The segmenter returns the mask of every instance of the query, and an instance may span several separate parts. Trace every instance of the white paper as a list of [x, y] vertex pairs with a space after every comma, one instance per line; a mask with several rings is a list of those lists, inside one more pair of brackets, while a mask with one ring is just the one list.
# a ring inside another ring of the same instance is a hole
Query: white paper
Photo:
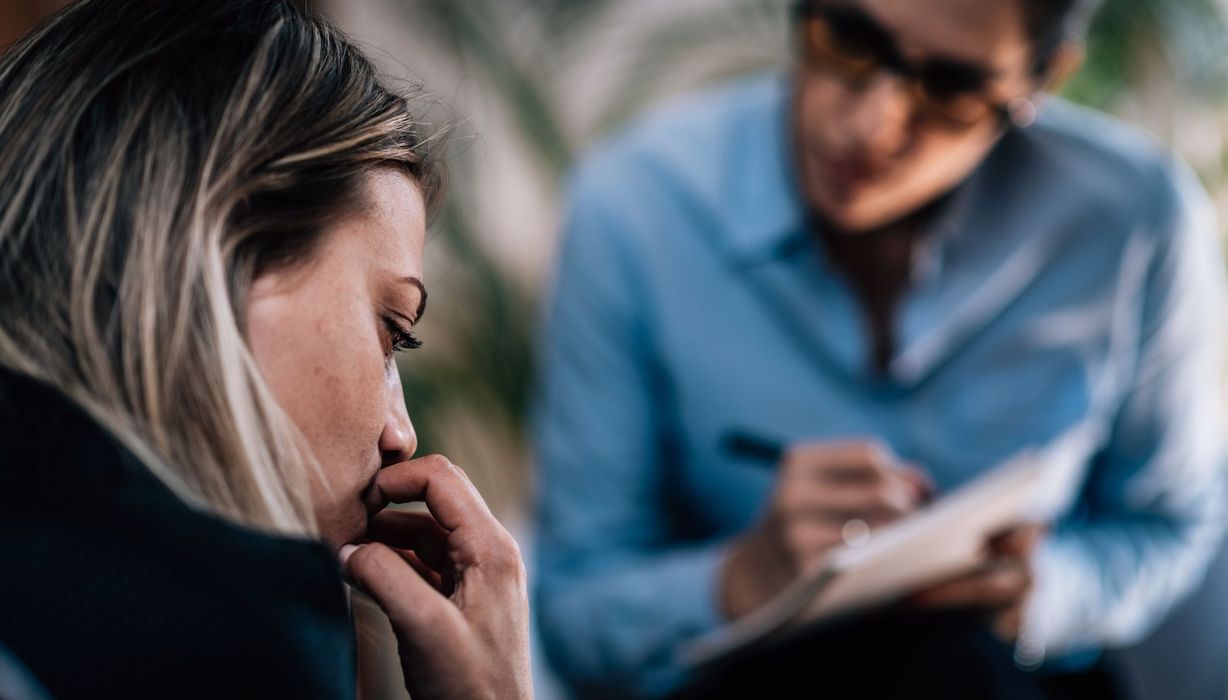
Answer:
[[907, 595], [974, 570], [984, 561], [986, 544], [993, 535], [1021, 523], [1048, 523], [1067, 506], [1094, 438], [1091, 430], [1082, 427], [1072, 430], [1045, 449], [1026, 452], [1011, 459], [918, 512], [874, 533], [864, 545], [834, 549], [821, 568], [807, 573], [766, 606], [727, 627], [693, 642], [683, 653], [691, 664], [702, 665], [770, 634], [899, 600]]

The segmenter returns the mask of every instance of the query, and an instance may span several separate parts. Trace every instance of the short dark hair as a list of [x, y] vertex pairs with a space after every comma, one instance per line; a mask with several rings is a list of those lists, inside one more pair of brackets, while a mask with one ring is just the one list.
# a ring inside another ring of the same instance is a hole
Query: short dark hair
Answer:
[[[1086, 32], [1094, 15], [1104, 0], [1015, 0], [1022, 4], [1026, 28], [1034, 47], [1034, 72], [1040, 74], [1049, 69], [1056, 51], [1066, 42], [1079, 40]], [[810, 8], [822, 2], [822, 0], [795, 0], [793, 7], [795, 15], [803, 15]]]
[[1094, 15], [1102, 4], [1102, 0], [1018, 0], [1022, 5], [1028, 32], [1034, 46], [1035, 56], [1035, 72], [1042, 73], [1049, 69], [1053, 56], [1064, 43], [1080, 39], [1086, 32]]

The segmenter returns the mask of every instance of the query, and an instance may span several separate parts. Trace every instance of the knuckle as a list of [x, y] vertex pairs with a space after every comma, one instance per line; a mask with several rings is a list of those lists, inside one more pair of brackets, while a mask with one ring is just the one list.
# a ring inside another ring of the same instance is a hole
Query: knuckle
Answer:
[[503, 533], [500, 544], [496, 548], [495, 558], [500, 568], [511, 574], [522, 575], [525, 571], [525, 566], [522, 551], [518, 542], [509, 534]]
[[886, 444], [878, 440], [867, 440], [857, 443], [857, 455], [859, 460], [866, 465], [874, 467], [881, 472], [890, 465], [891, 460], [890, 456], [891, 452]]
[[893, 513], [899, 512], [901, 510], [897, 494], [890, 484], [880, 483], [875, 485], [870, 489], [869, 504], [872, 508]]
[[870, 485], [881, 487], [889, 487], [893, 482], [893, 476], [886, 467], [874, 464], [865, 464], [861, 475]]
[[852, 459], [861, 464], [872, 464], [877, 462], [879, 454], [877, 449], [873, 444], [866, 442], [858, 442], [853, 445], [850, 450], [850, 455]]
[[348, 569], [353, 577], [363, 582], [368, 583], [385, 575], [389, 567], [388, 555], [393, 554], [386, 546], [378, 543], [369, 543], [360, 547], [351, 554], [347, 562]]
[[807, 474], [810, 469], [810, 463], [806, 456], [806, 453], [801, 448], [793, 448], [785, 456], [781, 466], [780, 479], [781, 484], [787, 484], [802, 478]]
[[1019, 566], [1013, 567], [1011, 582], [1011, 587], [1016, 592], [1023, 592], [1029, 590], [1032, 585], [1032, 575], [1025, 567]]
[[776, 501], [776, 509], [784, 518], [789, 519], [793, 517], [800, 508], [801, 502], [800, 496], [796, 488], [782, 488], [778, 494]]
[[998, 595], [1004, 596], [1012, 594], [1020, 588], [1021, 582], [1021, 577], [1019, 572], [1013, 568], [1008, 567], [999, 570], [996, 575], [989, 577], [986, 583], [988, 588]]
[[506, 573], [509, 582], [513, 584], [519, 589], [527, 588], [528, 574], [526, 564], [521, 556], [513, 556], [506, 564]]
[[798, 442], [787, 447], [784, 456], [784, 460], [786, 464], [794, 464], [812, 461], [816, 453], [821, 453], [823, 448], [821, 444], [813, 442]]
[[891, 485], [883, 482], [877, 482], [869, 486], [869, 494], [871, 499], [877, 504], [886, 504], [892, 502], [893, 491]]
[[788, 455], [786, 467], [790, 467], [794, 474], [808, 478], [831, 466], [831, 446], [820, 443], [810, 443], [792, 449]]
[[525, 564], [519, 543], [505, 530], [501, 528], [491, 535], [486, 544], [482, 549], [480, 560], [483, 567], [493, 572], [501, 578], [522, 578], [527, 576]]
[[837, 450], [830, 444], [819, 442], [797, 444], [786, 452], [784, 463], [785, 473], [791, 473], [798, 477], [808, 477], [830, 467]]

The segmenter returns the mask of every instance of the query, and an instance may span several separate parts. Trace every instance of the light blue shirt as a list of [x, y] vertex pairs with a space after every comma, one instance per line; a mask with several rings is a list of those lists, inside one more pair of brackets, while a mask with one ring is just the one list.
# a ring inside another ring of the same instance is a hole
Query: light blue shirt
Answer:
[[773, 76], [747, 81], [664, 109], [590, 156], [571, 180], [561, 257], [549, 312], [537, 417], [539, 539], [535, 604], [547, 655], [575, 687], [646, 696], [668, 692], [687, 677], [677, 653], [685, 643], [724, 624], [715, 596], [719, 565], [730, 539], [755, 524], [769, 502], [775, 474], [722, 451], [722, 435], [735, 428], [793, 441], [877, 437], [904, 459], [926, 468], [943, 491], [959, 485], [1024, 449], [1046, 445], [1076, 430], [1090, 436], [1074, 457], [1078, 472], [1065, 513], [1036, 554], [1037, 587], [1028, 610], [1028, 640], [1055, 655], [1137, 640], [1199, 581], [1219, 536], [1224, 423], [1221, 402], [1222, 258], [1210, 203], [1191, 174], [1123, 124], [1054, 100], [1034, 127], [1009, 132], [972, 176], [958, 188], [928, 230], [897, 318], [898, 345], [885, 378], [872, 371], [866, 328], [853, 291], [816, 244], [794, 181], [787, 135], [788, 80]]

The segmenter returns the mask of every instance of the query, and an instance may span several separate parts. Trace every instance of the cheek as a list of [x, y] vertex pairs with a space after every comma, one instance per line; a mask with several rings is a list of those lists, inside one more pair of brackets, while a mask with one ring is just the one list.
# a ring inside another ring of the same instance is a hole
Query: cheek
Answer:
[[848, 90], [842, 83], [830, 77], [818, 75], [806, 75], [799, 79], [795, 97], [797, 106], [798, 130], [804, 146], [820, 146], [829, 139], [829, 134], [839, 128], [841, 108], [849, 104]]
[[354, 540], [365, 532], [367, 513], [361, 497], [380, 464], [379, 438], [384, 422], [382, 399], [386, 394], [387, 366], [377, 338], [361, 340], [352, 335], [346, 335], [350, 340], [331, 349], [332, 360], [314, 365], [309, 382], [315, 406], [310, 419], [313, 426], [306, 437], [320, 463], [322, 482], [313, 484], [313, 497], [317, 518], [326, 541], [338, 544]]
[[988, 121], [985, 126], [975, 128], [970, 131], [953, 133], [936, 128], [922, 128], [918, 130], [914, 147], [902, 169], [902, 179], [910, 181], [912, 188], [942, 192], [963, 181], [984, 160], [996, 141], [996, 127]]
[[297, 304], [293, 308], [274, 299], [254, 303], [249, 312], [249, 335], [252, 351], [263, 376], [279, 404], [296, 425], [327, 476], [344, 480], [362, 472], [378, 454], [378, 437], [382, 419], [380, 407], [387, 369], [375, 323], [362, 323], [367, 315], [352, 309]]
[[378, 434], [382, 421], [381, 399], [388, 369], [377, 330], [362, 324], [347, 324], [336, 333], [322, 332], [319, 338], [319, 351], [308, 382], [316, 404], [315, 412], [320, 421], [312, 430], [319, 438], [320, 459], [327, 459], [326, 468], [335, 469], [365, 468], [372, 455], [377, 455]]

